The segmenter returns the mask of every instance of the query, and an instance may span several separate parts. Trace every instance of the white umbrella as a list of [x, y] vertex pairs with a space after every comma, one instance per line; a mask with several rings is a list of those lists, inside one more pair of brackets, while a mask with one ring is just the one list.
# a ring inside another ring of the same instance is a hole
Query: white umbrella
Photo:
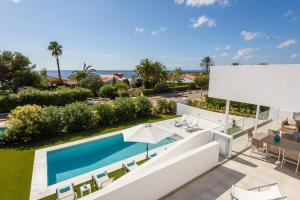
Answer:
[[143, 124], [127, 129], [126, 129], [121, 133], [123, 133], [124, 141], [137, 142], [145, 143], [147, 144], [146, 148], [147, 152], [147, 159], [148, 157], [148, 143], [155, 144], [164, 139], [173, 135], [175, 134], [169, 131], [171, 130], [166, 129], [165, 127], [154, 124], [146, 123], [148, 124]]

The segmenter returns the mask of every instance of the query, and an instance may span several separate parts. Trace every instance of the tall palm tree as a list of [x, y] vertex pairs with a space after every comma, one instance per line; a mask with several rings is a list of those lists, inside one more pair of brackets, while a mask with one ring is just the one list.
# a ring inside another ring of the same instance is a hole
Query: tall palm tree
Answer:
[[58, 57], [62, 55], [62, 48], [63, 50], [62, 44], [61, 46], [58, 42], [54, 41], [52, 41], [49, 43], [48, 50], [52, 52], [52, 57], [53, 55], [56, 59], [58, 71], [58, 74], [60, 83], [62, 83], [60, 68], [59, 59]]
[[142, 78], [144, 87], [147, 88], [150, 86], [150, 83], [152, 75], [153, 67], [153, 63], [150, 59], [146, 58], [141, 60], [138, 66], [136, 66], [136, 71], [137, 77], [138, 77]]
[[211, 57], [207, 56], [208, 57], [204, 57], [201, 62], [200, 64], [203, 68], [204, 66], [205, 72], [207, 72], [208, 73], [210, 69], [211, 68], [209, 67], [214, 65], [214, 61], [213, 60]]
[[84, 69], [80, 70], [73, 71], [71, 76], [69, 77], [75, 80], [79, 81], [87, 77], [87, 76], [96, 75], [96, 70], [91, 67], [93, 66], [89, 65], [86, 65], [85, 61], [83, 67], [83, 68]]
[[153, 82], [154, 84], [160, 82], [166, 82], [168, 79], [168, 73], [165, 65], [161, 63], [156, 61], [157, 62], [153, 63]]

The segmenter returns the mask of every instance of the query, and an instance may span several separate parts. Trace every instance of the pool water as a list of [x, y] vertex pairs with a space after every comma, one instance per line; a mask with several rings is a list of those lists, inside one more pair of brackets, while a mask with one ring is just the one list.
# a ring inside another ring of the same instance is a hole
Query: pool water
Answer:
[[[76, 145], [70, 147], [48, 152], [47, 155], [48, 184], [48, 185], [52, 185], [59, 182], [75, 177], [100, 168], [131, 157], [137, 155], [146, 151], [146, 146], [144, 143], [128, 142], [124, 142], [123, 136], [121, 133], [116, 135], [107, 137], [93, 141], [82, 144]], [[149, 150], [157, 148], [176, 141], [182, 138], [178, 135], [174, 135], [163, 140], [156, 144], [149, 144]]]

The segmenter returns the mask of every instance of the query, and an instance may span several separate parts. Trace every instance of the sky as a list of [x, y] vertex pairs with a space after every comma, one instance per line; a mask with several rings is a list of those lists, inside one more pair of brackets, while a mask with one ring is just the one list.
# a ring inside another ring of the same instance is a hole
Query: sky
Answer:
[[0, 16], [1, 20], [0, 37], [0, 51], [7, 50], [20, 52], [29, 57], [32, 63], [37, 65], [37, 69], [45, 68], [49, 70], [56, 69], [56, 62], [47, 48], [50, 41], [58, 41], [63, 47], [63, 54], [60, 58], [61, 68], [66, 70], [82, 68], [84, 62], [99, 70], [126, 69], [133, 69], [143, 57], [163, 62], [169, 70], [179, 66], [185, 69], [200, 69], [199, 64], [204, 56], [212, 56], [216, 65], [230, 64], [234, 62], [245, 64], [255, 64], [263, 62], [272, 64], [300, 63], [300, 0], [294, 0], [0, 0]]

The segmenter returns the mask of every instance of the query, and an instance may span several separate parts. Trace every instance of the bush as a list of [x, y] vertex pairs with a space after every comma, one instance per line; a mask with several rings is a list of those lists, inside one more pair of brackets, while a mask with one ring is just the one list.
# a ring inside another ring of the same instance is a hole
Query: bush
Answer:
[[150, 98], [139, 96], [141, 97], [136, 97], [134, 100], [136, 112], [137, 116], [145, 116], [151, 114], [152, 110], [152, 104], [150, 100], [148, 99]]
[[114, 86], [107, 84], [105, 85], [102, 87], [101, 87], [100, 91], [100, 95], [103, 97], [112, 99], [115, 98], [116, 94], [116, 88]]
[[178, 86], [174, 86], [174, 90], [177, 91], [185, 91], [190, 89], [190, 86], [188, 85], [182, 85]]
[[117, 91], [118, 97], [129, 97], [129, 94], [127, 90], [120, 89]]
[[91, 91], [93, 95], [93, 96], [97, 96], [97, 93], [102, 85], [103, 85], [103, 81], [102, 80], [99, 76], [95, 75], [89, 75], [91, 76], [87, 76], [87, 77], [82, 79], [79, 83], [80, 86], [87, 89], [91, 90]]
[[5, 96], [0, 97], [0, 112], [8, 112], [18, 106], [29, 104], [34, 104], [44, 106], [54, 105], [55, 106], [61, 106], [78, 101], [83, 101], [87, 99], [87, 98], [91, 96], [91, 92], [87, 89], [81, 88], [77, 88], [73, 89], [64, 87], [61, 87], [57, 89], [52, 91], [45, 90], [41, 90], [30, 88], [26, 88], [22, 89], [16, 94], [12, 94]]
[[136, 118], [136, 111], [134, 102], [130, 99], [126, 98], [120, 98], [115, 101], [114, 108], [116, 118], [116, 122], [124, 122], [132, 120]]
[[154, 93], [157, 93], [155, 94], [160, 93], [164, 93], [171, 92], [171, 90], [167, 84], [163, 83], [157, 83], [154, 88]]
[[62, 108], [58, 108], [53, 106], [49, 106], [42, 109], [41, 115], [40, 118], [41, 121], [39, 125], [40, 133], [45, 136], [52, 136], [62, 134], [63, 126]]
[[17, 141], [25, 142], [29, 141], [40, 134], [39, 125], [40, 127], [40, 116], [42, 112], [42, 108], [40, 106], [34, 105], [27, 105], [22, 107], [18, 107], [9, 114], [8, 118], [7, 129], [5, 132], [4, 136], [4, 140]]
[[168, 101], [165, 99], [158, 99], [156, 103], [156, 107], [155, 110], [157, 113], [164, 114], [169, 114], [173, 113], [172, 114], [176, 113], [177, 106], [176, 102], [171, 100], [172, 101]]
[[197, 88], [208, 88], [209, 84], [209, 75], [207, 74], [200, 74], [196, 77], [195, 81], [194, 81]]
[[99, 103], [92, 105], [92, 109], [96, 111], [98, 114], [99, 118], [98, 125], [104, 126], [113, 124], [113, 123], [115, 120], [115, 116], [112, 104], [108, 103]]
[[149, 95], [153, 95], [154, 94], [154, 90], [152, 89], [143, 89], [142, 91], [144, 95], [148, 96]]

